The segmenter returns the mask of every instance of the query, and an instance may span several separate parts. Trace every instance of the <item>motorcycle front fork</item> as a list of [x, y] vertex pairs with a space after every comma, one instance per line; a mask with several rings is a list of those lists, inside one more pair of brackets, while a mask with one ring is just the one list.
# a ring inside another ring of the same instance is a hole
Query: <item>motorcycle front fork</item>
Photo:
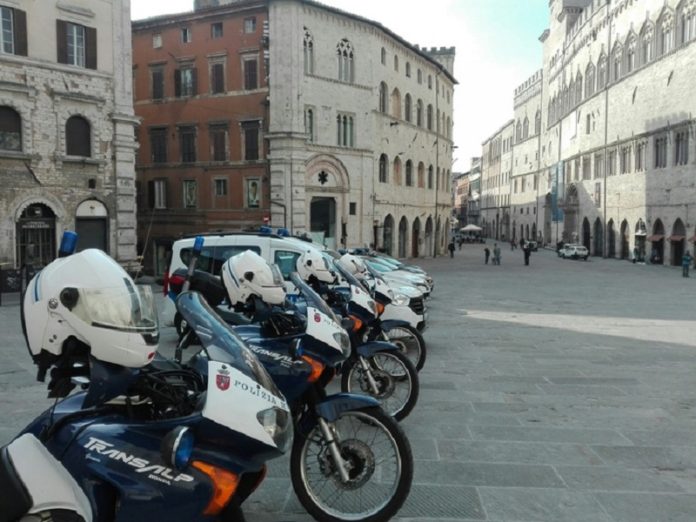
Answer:
[[341, 478], [342, 482], [347, 483], [350, 479], [348, 472], [346, 468], [346, 463], [341, 454], [339, 446], [339, 442], [334, 435], [335, 430], [332, 429], [332, 425], [323, 418], [319, 417], [318, 422], [321, 431], [326, 441], [331, 455]]
[[369, 386], [373, 394], [378, 395], [380, 392], [377, 384], [372, 373], [371, 369], [369, 364], [365, 358], [359, 355], [358, 360], [363, 372], [363, 374], [366, 378]]

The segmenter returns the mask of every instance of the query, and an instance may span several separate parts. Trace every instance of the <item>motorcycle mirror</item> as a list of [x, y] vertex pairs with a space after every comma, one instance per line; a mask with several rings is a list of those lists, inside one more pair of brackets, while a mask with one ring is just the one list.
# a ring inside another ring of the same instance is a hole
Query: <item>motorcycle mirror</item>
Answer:
[[188, 426], [178, 426], [172, 430], [163, 438], [160, 449], [164, 462], [176, 469], [181, 470], [185, 469], [189, 463], [192, 455], [194, 443], [194, 435]]

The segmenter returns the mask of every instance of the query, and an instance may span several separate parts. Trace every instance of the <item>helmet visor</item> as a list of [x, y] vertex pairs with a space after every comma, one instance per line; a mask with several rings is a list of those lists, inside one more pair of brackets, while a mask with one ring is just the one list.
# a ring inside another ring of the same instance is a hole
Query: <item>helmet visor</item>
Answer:
[[279, 267], [275, 264], [269, 264], [272, 273], [274, 286], [275, 285], [282, 286], [284, 286], [284, 281], [283, 276]]
[[117, 287], [113, 287], [93, 289], [78, 289], [79, 296], [72, 312], [85, 322], [93, 326], [137, 333], [156, 333], [158, 329], [158, 321], [153, 293], [150, 286], [133, 285], [132, 281], [124, 280], [124, 284]]

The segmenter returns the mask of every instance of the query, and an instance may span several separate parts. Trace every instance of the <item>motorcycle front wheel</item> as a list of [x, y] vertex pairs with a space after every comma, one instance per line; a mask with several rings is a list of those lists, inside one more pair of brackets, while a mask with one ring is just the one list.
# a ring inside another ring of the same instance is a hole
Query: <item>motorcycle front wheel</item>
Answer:
[[336, 443], [348, 475], [347, 482], [342, 479], [329, 447], [330, 443], [326, 439], [319, 424], [314, 424], [307, 434], [296, 432], [291, 453], [291, 478], [294, 490], [300, 502], [311, 516], [321, 522], [363, 521], [368, 522], [380, 522], [390, 520], [405, 502], [411, 487], [413, 472], [413, 459], [409, 442], [400, 426], [378, 407], [343, 412], [335, 422], [328, 424], [332, 438]]
[[[376, 353], [367, 359], [367, 370], [362, 367], [360, 358], [351, 359], [342, 370], [341, 381], [341, 388], [343, 392], [364, 394], [371, 396], [378, 400], [385, 412], [392, 416], [397, 420], [401, 420], [409, 415], [417, 403], [419, 392], [419, 383], [417, 370], [408, 357], [399, 351], [393, 350], [388, 350]], [[371, 385], [374, 380], [376, 389]]]
[[395, 344], [401, 351], [405, 355], [409, 358], [414, 365], [417, 371], [420, 371], [424, 366], [426, 358], [426, 343], [420, 332], [416, 329], [409, 325], [404, 325], [391, 328], [383, 332], [385, 340]]

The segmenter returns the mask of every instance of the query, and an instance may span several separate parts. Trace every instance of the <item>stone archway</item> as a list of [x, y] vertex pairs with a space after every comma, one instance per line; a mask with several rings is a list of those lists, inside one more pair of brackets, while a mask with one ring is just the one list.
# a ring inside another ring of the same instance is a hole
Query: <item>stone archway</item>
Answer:
[[635, 229], [635, 246], [634, 248], [637, 260], [638, 261], [644, 262], [646, 258], [647, 252], [647, 228], [645, 223], [641, 217], [636, 224]]
[[82, 202], [78, 207], [75, 214], [75, 231], [78, 235], [77, 250], [80, 251], [90, 248], [96, 248], [108, 252], [108, 210], [102, 202], [94, 199], [90, 199]]
[[682, 259], [686, 246], [686, 229], [682, 220], [678, 218], [675, 222], [672, 228], [672, 233], [669, 239], [670, 243], [670, 252], [671, 264], [674, 266], [681, 266]]
[[613, 219], [610, 220], [607, 226], [607, 257], [612, 258], [616, 258], [616, 248], [615, 225]]
[[655, 220], [653, 227], [653, 234], [646, 239], [651, 243], [650, 262], [653, 264], [664, 264], [664, 253], [665, 233], [664, 226], [660, 218]]
[[419, 251], [422, 239], [420, 235], [421, 233], [421, 228], [420, 219], [417, 217], [414, 221], [412, 227], [411, 249], [411, 253], [412, 257], [417, 258], [421, 255]]
[[593, 256], [603, 256], [604, 250], [604, 232], [602, 223], [599, 217], [594, 222], [593, 230], [594, 234], [593, 240], [594, 246]]
[[629, 226], [628, 221], [624, 219], [621, 224], [620, 233], [620, 242], [621, 240], [620, 255], [621, 259], [627, 259], [630, 257], [629, 246]]
[[425, 254], [430, 256], [433, 252], [433, 221], [430, 215], [426, 221], [425, 230]]
[[589, 253], [591, 247], [591, 229], [589, 221], [587, 218], [584, 218], [582, 228], [582, 244], [587, 248]]
[[394, 230], [395, 224], [393, 216], [387, 215], [384, 221], [383, 234], [383, 239], [382, 237], [384, 251], [389, 255], [393, 255], [393, 244]]
[[398, 236], [398, 258], [405, 258], [407, 255], [407, 250], [408, 236], [407, 238], [408, 230], [408, 223], [405, 215], [400, 221], [399, 225]]
[[44, 267], [56, 257], [56, 215], [52, 208], [43, 203], [32, 203], [24, 208], [16, 222], [16, 245], [18, 266], [30, 265], [35, 269]]
[[[305, 203], [306, 221], [304, 225], [311, 235], [314, 235], [316, 240], [331, 248], [335, 248], [339, 245], [345, 245], [346, 236], [358, 238], [360, 234], [357, 228], [349, 231], [343, 224], [349, 225], [348, 214], [348, 195], [350, 191], [350, 181], [346, 167], [338, 158], [327, 154], [319, 154], [309, 159], [306, 164], [305, 187]], [[295, 222], [293, 232], [300, 234], [303, 230]]]

